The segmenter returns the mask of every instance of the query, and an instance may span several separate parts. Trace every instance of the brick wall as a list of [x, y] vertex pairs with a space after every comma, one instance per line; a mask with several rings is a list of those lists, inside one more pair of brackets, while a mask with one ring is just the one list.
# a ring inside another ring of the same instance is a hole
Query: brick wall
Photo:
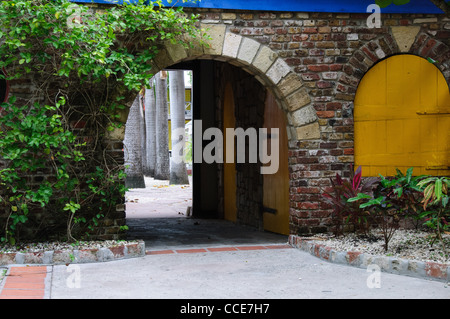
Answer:
[[[381, 16], [382, 24], [381, 28], [367, 28], [367, 14], [312, 13], [227, 11], [199, 9], [204, 28], [226, 25], [226, 32], [253, 39], [266, 46], [278, 55], [298, 75], [307, 91], [318, 120], [321, 137], [313, 139], [291, 138], [289, 146], [290, 188], [290, 224], [291, 232], [305, 234], [326, 230], [330, 224], [330, 207], [321, 201], [321, 194], [325, 188], [330, 186], [329, 177], [333, 177], [337, 173], [348, 175], [350, 164], [354, 163], [353, 134], [353, 102], [358, 85], [365, 73], [377, 62], [395, 54], [407, 53], [436, 60], [447, 81], [450, 82], [450, 19], [442, 15], [400, 14], [387, 14]], [[295, 138], [295, 132], [288, 126], [289, 135]]]
[[[178, 62], [189, 59], [216, 59], [236, 65], [253, 76], [266, 87], [272, 89], [286, 113], [288, 121], [290, 184], [290, 232], [305, 234], [326, 230], [330, 223], [330, 207], [321, 202], [323, 189], [330, 186], [329, 178], [337, 173], [347, 175], [353, 160], [353, 102], [358, 85], [363, 76], [376, 62], [395, 54], [408, 53], [434, 59], [449, 83], [450, 81], [450, 19], [442, 15], [382, 14], [382, 27], [377, 29], [368, 28], [366, 22], [368, 14], [265, 12], [195, 9], [194, 13], [200, 13], [202, 26], [210, 28], [212, 35], [211, 47], [186, 50], [169, 44], [155, 60], [155, 72]], [[10, 83], [10, 94], [18, 95], [21, 102], [42, 98], [33, 94], [35, 88], [39, 86], [39, 77], [29, 77]], [[123, 132], [119, 129], [107, 133], [102, 145], [113, 161], [123, 162]], [[124, 221], [123, 207], [118, 207], [117, 216], [107, 219], [103, 225], [102, 237], [114, 237], [118, 228]], [[122, 122], [126, 123], [127, 111], [120, 115]], [[134, 95], [128, 97], [131, 106]], [[93, 6], [94, 10], [101, 10], [100, 6]], [[245, 99], [245, 91], [241, 96]], [[74, 117], [74, 123], [79, 123]]]

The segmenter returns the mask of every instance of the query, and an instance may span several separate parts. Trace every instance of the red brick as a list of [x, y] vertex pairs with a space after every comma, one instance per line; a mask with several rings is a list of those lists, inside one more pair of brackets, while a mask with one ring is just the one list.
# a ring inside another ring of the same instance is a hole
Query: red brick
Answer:
[[306, 27], [303, 29], [303, 33], [318, 33], [318, 28], [316, 27]]
[[334, 82], [324, 81], [320, 81], [316, 83], [316, 86], [319, 88], [330, 88], [335, 86]]
[[124, 255], [124, 247], [126, 246], [121, 245], [120, 246], [110, 247], [109, 249], [113, 254], [116, 257], [123, 257]]
[[267, 249], [266, 247], [262, 246], [237, 246], [236, 248], [239, 250], [260, 250]]
[[347, 252], [347, 253], [346, 257], [349, 264], [350, 264], [354, 263], [358, 258], [360, 254], [361, 256], [361, 252]]
[[318, 111], [316, 112], [318, 117], [323, 118], [333, 118], [335, 116], [335, 112], [333, 111]]
[[378, 57], [373, 53], [366, 47], [365, 47], [362, 49], [367, 56], [374, 62], [378, 61]]
[[437, 42], [437, 41], [433, 39], [429, 39], [426, 43], [421, 52], [421, 55], [425, 57], [428, 56], [429, 53]]
[[218, 247], [216, 248], [207, 248], [208, 251], [213, 252], [235, 251], [238, 249], [235, 247]]
[[185, 249], [181, 250], [176, 250], [177, 253], [194, 253], [207, 252], [206, 249]]
[[329, 71], [329, 66], [325, 64], [321, 65], [309, 65], [307, 66], [310, 71], [317, 72], [322, 72]]
[[330, 102], [326, 104], [326, 110], [338, 110], [342, 109], [342, 103], [338, 102]]
[[287, 64], [293, 66], [302, 64], [301, 63], [301, 59], [299, 58], [290, 58], [286, 59], [286, 61]]
[[354, 153], [354, 149], [352, 148], [347, 148], [349, 149], [344, 149], [344, 155], [353, 155]]
[[314, 194], [320, 193], [320, 188], [316, 187], [298, 187], [297, 189], [297, 193]]
[[172, 250], [162, 250], [160, 251], [148, 251], [147, 250], [146, 255], [152, 255], [167, 254], [171, 254], [176, 253]]
[[427, 262], [425, 268], [426, 274], [431, 277], [436, 278], [447, 278], [447, 265], [445, 264], [441, 264], [433, 262]]
[[318, 203], [305, 202], [301, 202], [297, 203], [297, 209], [312, 210], [320, 208]]
[[342, 70], [343, 66], [342, 64], [331, 64], [330, 67], [330, 71], [338, 71]]
[[305, 34], [300, 34], [302, 35], [293, 35], [292, 40], [293, 38], [293, 41], [299, 42], [306, 41], [309, 37], [309, 36]]

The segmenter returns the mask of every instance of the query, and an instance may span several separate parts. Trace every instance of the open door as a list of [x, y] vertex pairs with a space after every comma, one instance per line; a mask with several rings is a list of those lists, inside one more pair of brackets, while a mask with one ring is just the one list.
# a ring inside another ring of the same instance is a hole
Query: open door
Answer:
[[[237, 220], [236, 190], [236, 170], [235, 161], [232, 163], [227, 163], [224, 160], [224, 219], [234, 222]], [[223, 132], [226, 132], [226, 128], [235, 128], [235, 110], [233, 90], [230, 82], [225, 87], [223, 114]], [[226, 147], [224, 147], [224, 151], [223, 158], [226, 159]], [[226, 145], [226, 134], [224, 134], [224, 145]]]
[[[273, 95], [267, 90], [264, 118], [264, 128], [268, 128], [268, 138], [272, 138], [270, 128], [279, 128], [279, 168], [276, 174], [265, 174], [263, 178], [263, 201], [264, 211], [263, 216], [264, 230], [287, 235], [289, 234], [289, 182], [288, 159], [288, 143], [286, 127], [286, 121], [284, 112], [279, 108]], [[270, 149], [270, 142], [268, 148], [269, 152], [278, 151]]]

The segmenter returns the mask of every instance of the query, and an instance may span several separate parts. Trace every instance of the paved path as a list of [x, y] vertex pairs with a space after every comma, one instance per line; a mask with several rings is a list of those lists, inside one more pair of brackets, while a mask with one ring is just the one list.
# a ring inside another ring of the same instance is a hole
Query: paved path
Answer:
[[[13, 297], [63, 299], [184, 299], [188, 300], [203, 299], [375, 299], [450, 299], [450, 287], [441, 282], [384, 273], [375, 274], [362, 269], [328, 263], [297, 249], [276, 245], [245, 246], [242, 250], [239, 246], [221, 247], [217, 250], [201, 248], [199, 250], [177, 251], [148, 255], [144, 257], [101, 263], [45, 266], [11, 267], [6, 278], [0, 298]], [[11, 279], [25, 279], [29, 286], [11, 286]], [[43, 291], [42, 282], [46, 283]]]
[[[11, 265], [4, 268], [7, 272], [0, 285], [0, 298], [75, 299], [176, 299], [184, 300], [209, 299], [293, 299], [395, 299], [401, 298], [416, 299], [450, 299], [450, 288], [446, 283], [385, 273], [378, 273], [359, 268], [329, 263], [300, 250], [287, 246], [287, 237], [232, 224], [222, 220], [199, 220], [187, 218], [181, 214], [189, 201], [189, 188], [176, 187], [175, 191], [179, 192], [176, 203], [169, 204], [163, 196], [169, 187], [156, 187], [149, 189], [160, 196], [155, 199], [145, 199], [147, 189], [128, 193], [128, 199], [145, 204], [140, 207], [133, 202], [128, 202], [130, 236], [145, 239], [147, 255], [143, 257], [98, 263], [36, 266]], [[155, 213], [147, 210], [156, 206], [160, 207]], [[182, 310], [177, 307], [170, 309], [177, 313]], [[0, 268], [0, 278], [3, 272]], [[150, 201], [152, 205], [146, 206]]]
[[126, 206], [127, 218], [131, 219], [140, 218], [177, 218], [186, 216], [186, 210], [188, 206], [192, 206], [192, 187], [189, 185], [169, 185], [169, 181], [164, 181], [154, 180], [153, 178], [145, 177], [146, 189], [132, 189], [126, 193]]

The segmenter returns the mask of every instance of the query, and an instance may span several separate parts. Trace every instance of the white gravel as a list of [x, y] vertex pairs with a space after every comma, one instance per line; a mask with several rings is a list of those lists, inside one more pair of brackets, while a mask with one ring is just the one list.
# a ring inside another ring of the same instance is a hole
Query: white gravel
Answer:
[[354, 233], [347, 234], [336, 238], [334, 235], [320, 234], [314, 237], [314, 239], [324, 245], [335, 249], [339, 251], [356, 251], [373, 255], [382, 255], [406, 259], [410, 259], [424, 261], [429, 261], [450, 264], [450, 234], [443, 234], [444, 245], [437, 239], [432, 246], [431, 244], [434, 234], [429, 232], [414, 230], [406, 230], [400, 229], [395, 232], [389, 243], [387, 253], [384, 249], [384, 239], [381, 230], [377, 229], [371, 231], [369, 236], [359, 236]]
[[94, 249], [106, 248], [138, 242], [136, 241], [108, 240], [110, 241], [80, 241], [75, 243], [55, 242], [28, 243], [17, 245], [8, 245], [10, 244], [0, 246], [0, 253], [15, 253], [20, 252], [24, 253], [29, 252], [55, 251], [62, 250], [71, 250]]

